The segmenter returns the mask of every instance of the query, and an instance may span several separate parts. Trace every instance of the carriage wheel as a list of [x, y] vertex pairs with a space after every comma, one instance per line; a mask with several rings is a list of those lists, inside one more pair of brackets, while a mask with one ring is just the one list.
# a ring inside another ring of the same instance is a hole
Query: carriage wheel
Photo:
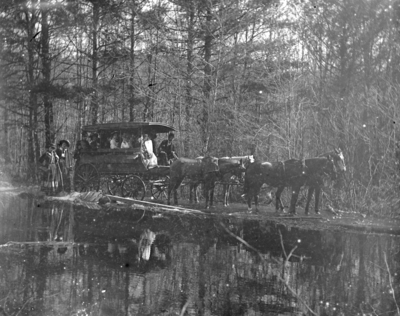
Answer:
[[90, 164], [82, 164], [75, 170], [74, 179], [74, 185], [75, 191], [80, 192], [94, 191], [98, 191], [100, 186], [100, 178], [99, 173], [94, 165]]
[[154, 200], [166, 200], [168, 196], [167, 197], [167, 193], [169, 182], [169, 176], [166, 176], [165, 179], [152, 182], [151, 185], [151, 195]]
[[107, 189], [110, 195], [122, 195], [122, 186], [125, 178], [117, 176], [107, 177]]
[[146, 192], [146, 188], [144, 183], [141, 179], [140, 177], [136, 176], [133, 175], [128, 177], [123, 181], [122, 188], [122, 196], [125, 197], [130, 197], [137, 200], [143, 200], [144, 197]]

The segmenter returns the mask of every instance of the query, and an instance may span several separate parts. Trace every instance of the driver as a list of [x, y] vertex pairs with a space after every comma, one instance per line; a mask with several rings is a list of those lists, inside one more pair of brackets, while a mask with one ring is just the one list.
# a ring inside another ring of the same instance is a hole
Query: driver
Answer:
[[158, 149], [159, 156], [160, 160], [160, 164], [165, 165], [170, 165], [174, 159], [178, 159], [178, 155], [177, 157], [175, 150], [175, 147], [173, 143], [174, 135], [174, 133], [170, 132], [167, 139], [161, 142], [161, 143]]

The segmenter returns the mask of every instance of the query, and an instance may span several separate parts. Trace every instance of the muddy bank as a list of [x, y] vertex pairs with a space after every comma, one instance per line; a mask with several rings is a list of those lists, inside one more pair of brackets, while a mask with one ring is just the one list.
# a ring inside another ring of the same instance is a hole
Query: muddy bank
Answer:
[[62, 193], [57, 196], [45, 196], [38, 186], [15, 187], [6, 182], [0, 182], [0, 194], [4, 195], [15, 196], [22, 198], [33, 198], [38, 199], [42, 203], [47, 202], [66, 203], [85, 208], [110, 212], [121, 210], [139, 210], [155, 214], [174, 213], [192, 215], [196, 215], [205, 218], [209, 217], [213, 218], [244, 219], [263, 221], [269, 221], [282, 224], [288, 227], [297, 227], [302, 229], [321, 230], [346, 230], [370, 233], [379, 233], [400, 235], [400, 217], [390, 218], [384, 218], [376, 216], [366, 216], [359, 213], [336, 210], [323, 210], [320, 215], [304, 215], [304, 210], [300, 207], [296, 216], [283, 213], [276, 213], [272, 205], [264, 205], [260, 207], [260, 211], [251, 213], [247, 211], [247, 206], [243, 203], [233, 203], [229, 207], [225, 207], [220, 203], [211, 209], [205, 210], [202, 204], [190, 204], [186, 201], [177, 206], [169, 206], [163, 201], [152, 200], [138, 201], [127, 198], [121, 198], [106, 195], [100, 192], [91, 192], [83, 193], [73, 192], [69, 194]]
[[184, 202], [177, 206], [167, 206], [164, 201], [146, 200], [142, 201], [105, 195], [98, 192], [78, 193], [75, 192], [63, 197], [44, 197], [45, 200], [61, 203], [71, 203], [92, 209], [96, 209], [111, 212], [121, 210], [139, 210], [152, 213], [155, 215], [166, 213], [175, 213], [185, 215], [195, 215], [204, 218], [228, 218], [241, 220], [246, 219], [260, 221], [268, 221], [287, 226], [310, 230], [336, 230], [356, 231], [370, 233], [382, 233], [387, 234], [400, 235], [400, 218], [385, 218], [374, 216], [366, 216], [359, 213], [336, 210], [324, 210], [318, 215], [313, 214], [306, 216], [303, 209], [299, 207], [298, 214], [294, 216], [286, 213], [277, 213], [271, 205], [267, 206], [261, 206], [259, 212], [249, 213], [245, 204], [237, 203], [231, 204], [228, 208], [219, 203], [213, 208], [205, 210], [202, 204], [191, 204]]

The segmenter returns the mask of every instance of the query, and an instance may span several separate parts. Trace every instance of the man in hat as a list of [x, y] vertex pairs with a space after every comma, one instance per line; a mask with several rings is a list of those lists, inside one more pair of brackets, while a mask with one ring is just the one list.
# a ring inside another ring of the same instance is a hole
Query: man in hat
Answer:
[[158, 149], [160, 161], [162, 165], [169, 165], [174, 159], [178, 159], [178, 156], [176, 155], [175, 148], [173, 142], [174, 137], [174, 133], [170, 132], [167, 139], [161, 142], [161, 143]]
[[59, 170], [58, 161], [59, 163], [59, 158], [55, 152], [56, 148], [55, 143], [51, 142], [46, 144], [46, 152], [40, 157], [38, 161], [39, 165], [39, 168], [42, 173], [41, 189], [47, 194], [56, 194], [58, 188]]

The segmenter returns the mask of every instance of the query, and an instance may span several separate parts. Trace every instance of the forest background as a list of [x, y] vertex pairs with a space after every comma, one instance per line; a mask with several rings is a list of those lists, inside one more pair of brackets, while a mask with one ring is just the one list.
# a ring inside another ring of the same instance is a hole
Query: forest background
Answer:
[[195, 157], [207, 152], [217, 157], [247, 154], [256, 145], [258, 157], [267, 161], [314, 157], [339, 146], [344, 152], [347, 168], [346, 180], [339, 196], [342, 204], [349, 208], [391, 214], [397, 211], [399, 205], [396, 145], [399, 138], [400, 65], [400, 0], [321, 0], [315, 1], [239, 0], [1, 0], [0, 5], [0, 148], [1, 163], [12, 176], [34, 182], [37, 178], [36, 163], [47, 141], [70, 139], [73, 150], [83, 124], [131, 121], [156, 121], [173, 125], [177, 129], [176, 138], [179, 156]]

